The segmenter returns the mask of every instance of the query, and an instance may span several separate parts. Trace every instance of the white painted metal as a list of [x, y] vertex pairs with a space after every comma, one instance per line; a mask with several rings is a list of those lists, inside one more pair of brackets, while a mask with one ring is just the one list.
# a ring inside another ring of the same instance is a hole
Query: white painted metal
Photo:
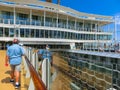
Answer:
[[35, 90], [35, 89], [32, 78], [30, 79], [30, 83], [28, 89], [29, 90]]
[[48, 59], [49, 58], [45, 58], [43, 61], [42, 66], [42, 80], [46, 86], [47, 88], [47, 90], [50, 90], [50, 84], [51, 76], [50, 67], [51, 69], [50, 63]]

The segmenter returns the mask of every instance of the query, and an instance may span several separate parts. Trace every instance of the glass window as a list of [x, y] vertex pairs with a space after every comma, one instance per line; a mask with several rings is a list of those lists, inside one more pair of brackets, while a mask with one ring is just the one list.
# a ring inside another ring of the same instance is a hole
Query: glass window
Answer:
[[29, 37], [30, 33], [29, 29], [25, 29], [25, 37]]
[[112, 71], [107, 69], [106, 70], [106, 74], [110, 75], [111, 76], [112, 75]]
[[52, 35], [53, 31], [51, 29], [49, 32], [50, 38], [53, 38], [53, 33]]
[[13, 19], [13, 13], [12, 12], [2, 11], [2, 18], [7, 19]]
[[61, 38], [60, 33], [60, 31], [57, 32], [57, 37], [60, 38]]
[[45, 38], [48, 38], [48, 30], [45, 30]]
[[24, 29], [20, 29], [20, 37], [24, 37], [25, 33], [24, 34]]
[[120, 64], [118, 65], [117, 66], [117, 70], [120, 71]]
[[16, 34], [15, 32], [16, 36], [17, 38], [19, 34], [19, 31], [20, 30], [16, 29]]
[[12, 37], [14, 37], [14, 29], [12, 28], [10, 28], [9, 36]]
[[0, 37], [4, 36], [3, 35], [3, 29], [4, 28], [0, 27]]
[[34, 15], [32, 15], [32, 20], [38, 20], [38, 16]]
[[113, 72], [113, 78], [118, 78], [118, 74], [119, 76], [118, 72], [114, 71]]
[[57, 25], [56, 23], [57, 19], [55, 18], [53, 18], [52, 25], [54, 27], [58, 26]]
[[95, 65], [91, 65], [91, 69], [96, 71], [96, 66]]
[[57, 38], [57, 31], [54, 31], [54, 38]]
[[45, 17], [41, 16], [41, 26], [44, 26], [44, 18]]
[[43, 38], [44, 38], [44, 30], [41, 30], [40, 33], [40, 37]]
[[68, 39], [68, 32], [65, 32], [65, 39]]
[[45, 26], [50, 26], [51, 22], [52, 22], [52, 18], [48, 17], [46, 17], [45, 21], [46, 19], [45, 24]]
[[5, 37], [8, 37], [9, 35], [9, 28], [5, 28], [4, 31], [5, 29]]
[[50, 34], [51, 30], [48, 30], [48, 38], [50, 38]]
[[63, 30], [61, 33], [61, 38], [64, 39], [65, 37]]
[[36, 32], [36, 36], [38, 39], [39, 35], [39, 30], [37, 28]]
[[28, 19], [28, 15], [27, 14], [17, 13], [17, 19], [20, 20], [27, 20]]
[[31, 37], [35, 37], [34, 36], [35, 32], [34, 34], [34, 29], [31, 29]]

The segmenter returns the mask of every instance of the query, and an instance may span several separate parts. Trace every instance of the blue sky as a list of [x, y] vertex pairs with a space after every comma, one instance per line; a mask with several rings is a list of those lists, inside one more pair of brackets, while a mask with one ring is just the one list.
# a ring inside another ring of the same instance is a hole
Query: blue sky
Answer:
[[[61, 3], [59, 3], [63, 6], [69, 7], [78, 11], [87, 13], [96, 14], [104, 15], [109, 16], [113, 16], [120, 15], [120, 0], [61, 0]], [[120, 39], [120, 25], [116, 25], [118, 26], [117, 31], [117, 35], [119, 41]], [[54, 3], [58, 2], [56, 1], [58, 0], [53, 0]]]
[[[84, 12], [96, 14], [108, 15], [113, 16], [120, 13], [120, 0], [61, 0], [61, 5], [69, 7], [79, 11]], [[53, 0], [53, 2], [55, 2], [58, 0]]]

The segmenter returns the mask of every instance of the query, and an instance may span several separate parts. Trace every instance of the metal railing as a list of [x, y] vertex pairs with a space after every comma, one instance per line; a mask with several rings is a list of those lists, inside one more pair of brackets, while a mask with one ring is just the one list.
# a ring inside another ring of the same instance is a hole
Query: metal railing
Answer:
[[[85, 88], [86, 90], [93, 89], [93, 90], [98, 88], [101, 90], [105, 90], [114, 86], [115, 87], [116, 85], [116, 88], [120, 88], [117, 83], [118, 83], [118, 79], [116, 75], [119, 75], [119, 63], [117, 63], [115, 62], [116, 60], [118, 61], [119, 59], [115, 59], [119, 57], [110, 57], [109, 53], [108, 55], [107, 53], [104, 58], [106, 60], [102, 60], [103, 59], [102, 56], [95, 54], [97, 52], [90, 52], [91, 54], [85, 51], [78, 52], [78, 51], [62, 50], [52, 50], [56, 52], [53, 58], [53, 67], [51, 68], [54, 68], [52, 74], [45, 76], [48, 78], [50, 75], [49, 88], [45, 82], [43, 82], [46, 86], [45, 87], [44, 85], [45, 89], [37, 89], [35, 85], [32, 83], [40, 83], [39, 84], [43, 81], [39, 82], [34, 78], [29, 81], [31, 81], [29, 85], [28, 90], [34, 90], [35, 88], [38, 90], [55, 90], [59, 88], [59, 90], [75, 90], [76, 87], [77, 89], [78, 90], [82, 90]], [[27, 57], [25, 57], [26, 61], [27, 59], [28, 67], [30, 67], [33, 65], [37, 72], [38, 70], [38, 56], [35, 49], [33, 48], [27, 47], [26, 50]], [[30, 77], [30, 75], [34, 77], [35, 76], [32, 71], [28, 72], [30, 70], [27, 70], [26, 77]], [[69, 56], [76, 55], [77, 53], [77, 58], [73, 57], [69, 57]], [[94, 55], [98, 56], [96, 59], [95, 58], [94, 60], [92, 55]], [[89, 57], [82, 57], [88, 53]], [[108, 63], [107, 65], [107, 62], [111, 62], [109, 61], [114, 61], [114, 62], [110, 64]], [[45, 70], [44, 68], [44, 71], [47, 71], [47, 66]], [[104, 54], [106, 53], [104, 52], [100, 52]], [[116, 80], [116, 83], [112, 80]], [[42, 77], [43, 75], [43, 69], [42, 72]], [[69, 63], [69, 59], [70, 61], [72, 63]], [[100, 62], [101, 59], [103, 62]], [[44, 62], [43, 60], [42, 64]], [[114, 69], [115, 67], [116, 69], [116, 70]], [[33, 74], [28, 74], [31, 73]], [[82, 56], [80, 55], [84, 55]], [[50, 68], [49, 70], [51, 70]], [[39, 86], [38, 88], [40, 88]], [[113, 65], [115, 66], [112, 66]], [[35, 79], [35, 82], [34, 81]], [[106, 84], [103, 84], [104, 83]], [[42, 87], [42, 84], [41, 85]]]
[[38, 72], [38, 63], [37, 58], [38, 60], [37, 56], [38, 58], [37, 54], [33, 53], [30, 48], [25, 47], [26, 53], [25, 60], [23, 60], [25, 68], [26, 74], [26, 78], [30, 78], [30, 82], [28, 86], [28, 89], [26, 90], [47, 90], [47, 89], [41, 78], [39, 76], [37, 70]]

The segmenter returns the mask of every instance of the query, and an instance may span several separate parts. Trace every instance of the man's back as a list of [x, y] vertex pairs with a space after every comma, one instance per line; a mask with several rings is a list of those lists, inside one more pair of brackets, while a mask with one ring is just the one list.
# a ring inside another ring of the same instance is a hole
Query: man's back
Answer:
[[24, 51], [22, 47], [17, 44], [14, 44], [10, 46], [7, 51], [7, 55], [9, 56], [10, 60], [10, 64], [14, 64], [12, 65], [16, 64], [20, 64], [21, 62], [22, 57], [21, 57], [24, 53]]

